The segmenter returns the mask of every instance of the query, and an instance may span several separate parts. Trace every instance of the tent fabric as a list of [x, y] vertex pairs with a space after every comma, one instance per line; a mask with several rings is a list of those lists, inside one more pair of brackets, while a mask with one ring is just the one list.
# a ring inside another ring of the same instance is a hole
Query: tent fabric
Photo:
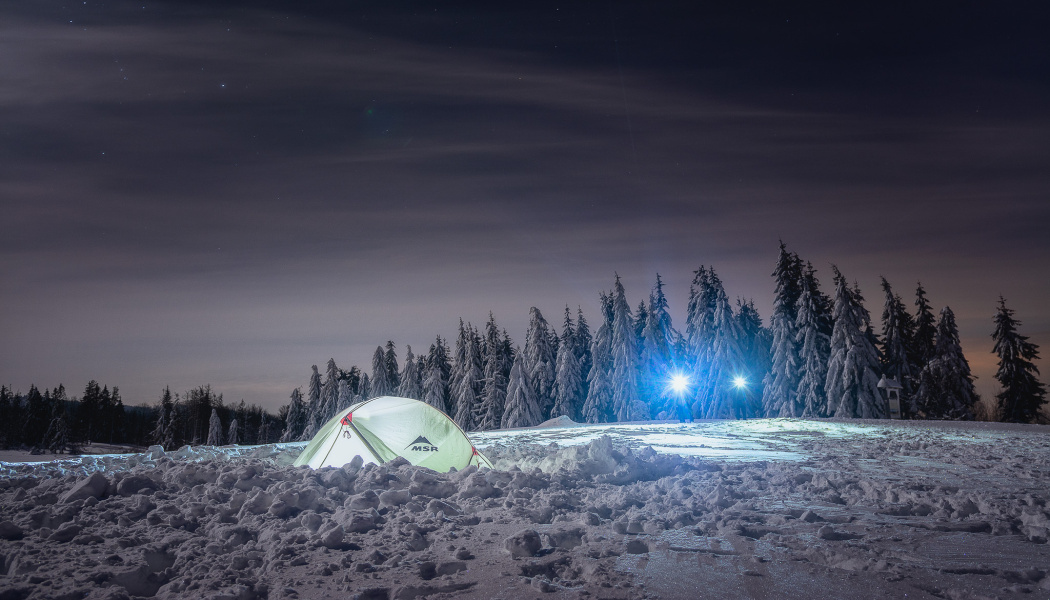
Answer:
[[323, 425], [295, 462], [296, 466], [307, 465], [315, 469], [327, 466], [339, 467], [350, 462], [356, 456], [361, 456], [365, 463], [383, 463], [401, 456], [414, 465], [426, 467], [441, 472], [448, 472], [453, 468], [462, 469], [470, 465], [492, 467], [490, 461], [477, 451], [464, 432], [446, 415], [428, 404], [413, 399], [384, 396], [358, 403], [340, 412]]

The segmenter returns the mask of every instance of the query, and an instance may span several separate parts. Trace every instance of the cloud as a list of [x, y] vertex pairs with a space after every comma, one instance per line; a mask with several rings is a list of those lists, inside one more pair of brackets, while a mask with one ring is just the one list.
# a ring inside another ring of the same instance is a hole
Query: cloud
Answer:
[[[639, 27], [622, 27], [612, 52], [605, 22], [575, 32], [557, 24], [546, 34], [534, 15], [523, 30], [505, 27], [507, 40], [472, 32], [467, 43], [451, 45], [457, 17], [438, 17], [433, 31], [413, 17], [399, 30], [394, 8], [377, 22], [292, 16], [277, 10], [161, 4], [158, 13], [118, 9], [11, 9], [0, 29], [0, 180], [5, 215], [0, 224], [0, 330], [16, 343], [0, 357], [21, 386], [104, 378], [146, 398], [166, 382], [181, 388], [210, 381], [280, 380], [338, 353], [338, 362], [366, 362], [370, 347], [391, 338], [418, 345], [451, 331], [459, 315], [481, 322], [491, 308], [514, 335], [534, 304], [550, 312], [583, 303], [594, 322], [596, 297], [618, 270], [636, 304], [661, 271], [681, 316], [693, 268], [714, 264], [734, 296], [755, 297], [764, 315], [772, 302], [770, 272], [780, 238], [826, 274], [831, 261], [860, 281], [876, 314], [878, 275], [905, 291], [921, 278], [933, 297], [956, 308], [965, 333], [978, 340], [999, 292], [1018, 297], [1019, 316], [1044, 333], [1050, 317], [1036, 300], [1050, 293], [1050, 282], [1034, 276], [1047, 261], [1047, 174], [1041, 157], [1050, 122], [1024, 106], [1045, 95], [1019, 74], [1005, 83], [981, 72], [979, 82], [1020, 98], [1017, 111], [963, 113], [958, 71], [925, 71], [921, 61], [858, 59], [865, 74], [884, 66], [902, 85], [892, 90], [859, 74], [837, 85], [832, 76], [788, 77], [827, 64], [788, 43], [785, 58], [752, 71], [740, 68], [779, 51], [775, 43], [743, 55], [704, 39], [709, 54], [664, 63], [683, 25], [667, 29], [668, 46], [646, 46], [662, 36]], [[946, 89], [920, 94], [926, 72]], [[499, 25], [506, 16], [484, 13], [479, 22]], [[267, 402], [285, 401], [291, 382]], [[575, 39], [571, 53], [552, 47]], [[826, 19], [805, 26], [819, 34]], [[92, 347], [105, 350], [78, 363]]]

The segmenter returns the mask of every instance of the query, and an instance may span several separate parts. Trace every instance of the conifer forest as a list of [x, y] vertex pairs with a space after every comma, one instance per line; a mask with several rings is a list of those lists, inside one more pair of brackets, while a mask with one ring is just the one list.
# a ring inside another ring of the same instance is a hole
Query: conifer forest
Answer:
[[0, 447], [76, 453], [86, 443], [177, 446], [272, 443], [309, 440], [336, 413], [368, 398], [392, 395], [418, 399], [446, 413], [465, 431], [528, 427], [559, 416], [586, 423], [779, 417], [880, 419], [890, 417], [880, 379], [899, 384], [901, 418], [1045, 422], [1046, 390], [1035, 364], [1039, 348], [1020, 333], [1021, 323], [1001, 297], [991, 320], [991, 351], [998, 355], [997, 381], [1001, 390], [990, 403], [980, 401], [950, 306], [935, 308], [921, 283], [905, 296], [881, 279], [881, 317], [873, 318], [860, 288], [834, 265], [822, 283], [815, 267], [782, 244], [773, 271], [773, 312], [764, 320], [751, 299], [732, 299], [714, 267], [701, 265], [692, 275], [684, 324], [673, 324], [660, 274], [645, 299], [633, 309], [618, 275], [600, 295], [600, 313], [588, 320], [581, 308], [568, 307], [551, 322], [534, 307], [520, 343], [491, 316], [480, 326], [460, 320], [454, 341], [438, 335], [424, 352], [406, 346], [400, 356], [394, 340], [377, 346], [368, 366], [340, 368], [332, 357], [321, 370], [314, 364], [305, 386], [296, 387], [276, 416], [243, 401], [230, 405], [207, 384], [176, 394], [165, 386], [154, 405], [125, 406], [118, 387], [89, 381], [79, 398], [62, 386], [40, 390], [34, 384], [25, 394], [0, 385]]

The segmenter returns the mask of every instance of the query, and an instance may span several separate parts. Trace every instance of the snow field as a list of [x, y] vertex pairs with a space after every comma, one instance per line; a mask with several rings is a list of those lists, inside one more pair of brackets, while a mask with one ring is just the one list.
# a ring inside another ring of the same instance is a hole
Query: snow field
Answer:
[[7, 598], [438, 598], [590, 598], [907, 597], [912, 598], [1050, 597], [1050, 507], [1050, 428], [985, 424], [775, 420], [552, 427], [472, 435], [497, 468], [439, 474], [398, 460], [382, 465], [352, 463], [336, 470], [288, 467], [301, 444], [252, 448], [194, 448], [121, 457], [94, 457], [40, 465], [5, 464], [0, 484], [0, 596]]

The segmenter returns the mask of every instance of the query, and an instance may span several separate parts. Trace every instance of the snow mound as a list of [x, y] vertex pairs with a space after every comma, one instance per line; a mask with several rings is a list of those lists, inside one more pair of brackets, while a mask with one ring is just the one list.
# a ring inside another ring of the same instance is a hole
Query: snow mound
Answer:
[[574, 421], [566, 415], [562, 415], [543, 422], [533, 427], [536, 429], [544, 428], [565, 427], [580, 426], [581, 424]]
[[[341, 467], [316, 470], [289, 465], [303, 444], [240, 448], [185, 447], [170, 453], [156, 447], [141, 455], [93, 457], [34, 466], [6, 463], [0, 480], [0, 596], [16, 598], [217, 598], [319, 600], [323, 598], [509, 598], [545, 596], [553, 598], [838, 597], [970, 598], [1025, 594], [1043, 597], [1050, 588], [1050, 469], [1050, 440], [1045, 429], [992, 429], [975, 426], [777, 420], [562, 428], [485, 434], [483, 448], [498, 468], [437, 473], [399, 459], [378, 466], [357, 460]], [[692, 446], [736, 445], [734, 452], [793, 457], [782, 460], [704, 457], [687, 452]]]

